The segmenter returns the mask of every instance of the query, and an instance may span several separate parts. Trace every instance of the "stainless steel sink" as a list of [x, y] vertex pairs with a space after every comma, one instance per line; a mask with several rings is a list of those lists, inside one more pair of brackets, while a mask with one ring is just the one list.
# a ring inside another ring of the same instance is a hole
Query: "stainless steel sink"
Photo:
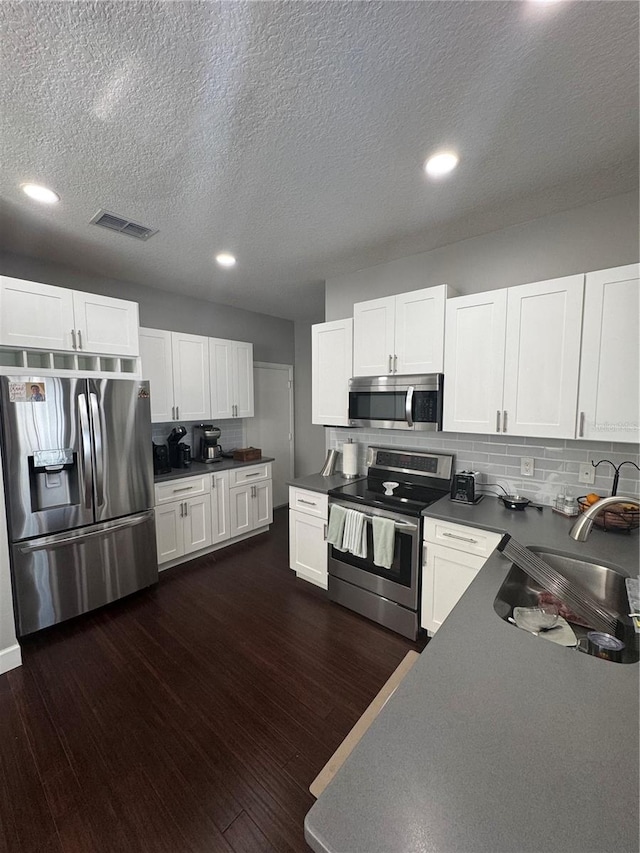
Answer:
[[[631, 620], [628, 616], [628, 604], [625, 583], [625, 576], [612, 567], [562, 555], [539, 548], [530, 548], [569, 580], [581, 585], [595, 600], [613, 613], [619, 621], [618, 637], [625, 643], [625, 649], [622, 655], [621, 663], [636, 663], [640, 658], [639, 643], [638, 639], [640, 635], [635, 634]], [[506, 622], [512, 614], [514, 607], [532, 607], [538, 603], [538, 594], [542, 591], [542, 587], [522, 570], [514, 564], [499, 590], [494, 603], [494, 611]], [[571, 626], [579, 640], [586, 635], [589, 629], [573, 624]]]

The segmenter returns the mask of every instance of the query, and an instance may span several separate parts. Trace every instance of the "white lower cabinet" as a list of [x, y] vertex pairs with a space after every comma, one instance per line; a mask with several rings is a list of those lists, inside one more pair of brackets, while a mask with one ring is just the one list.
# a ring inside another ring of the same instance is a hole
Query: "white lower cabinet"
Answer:
[[204, 549], [212, 544], [212, 524], [211, 495], [207, 493], [166, 503], [156, 501], [155, 515], [156, 519], [156, 535], [159, 564], [169, 562], [194, 552]]
[[[253, 530], [263, 530], [273, 522], [271, 463], [263, 463], [258, 465], [208, 473], [196, 476], [169, 480], [155, 486], [156, 535], [159, 565], [180, 562], [186, 555], [204, 551], [239, 536], [251, 535]], [[230, 483], [241, 483], [230, 488]]]
[[189, 554], [207, 547], [212, 544], [211, 494], [207, 494], [202, 496], [191, 498], [184, 501], [184, 515], [183, 519], [184, 529], [184, 553]]
[[177, 502], [155, 507], [156, 539], [157, 543], [158, 563], [161, 564], [175, 560], [184, 555], [184, 535], [183, 512], [183, 502]]
[[271, 524], [273, 520], [273, 509], [271, 467], [271, 463], [262, 463], [237, 469], [230, 471], [230, 487], [229, 491], [230, 511], [230, 530], [232, 538], [262, 528]]
[[423, 551], [421, 612], [421, 625], [431, 636], [435, 633], [457, 603], [502, 537], [496, 533], [447, 522], [425, 519]]
[[289, 552], [290, 568], [296, 572], [297, 576], [327, 590], [328, 582], [327, 564], [328, 560], [328, 548], [326, 539], [328, 515], [328, 496], [294, 487], [289, 488]]
[[228, 472], [213, 473], [211, 476], [211, 486], [212, 545], [225, 541], [231, 537], [230, 526], [229, 497], [229, 479]]

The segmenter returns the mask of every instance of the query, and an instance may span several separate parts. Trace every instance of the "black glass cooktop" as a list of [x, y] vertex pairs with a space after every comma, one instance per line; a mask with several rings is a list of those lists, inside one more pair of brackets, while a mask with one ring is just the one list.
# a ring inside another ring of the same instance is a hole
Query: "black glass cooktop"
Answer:
[[338, 487], [329, 491], [329, 496], [356, 503], [383, 508], [419, 517], [423, 509], [448, 493], [444, 490], [403, 483], [394, 488], [392, 495], [386, 495], [382, 482], [393, 481], [393, 476], [387, 476], [383, 480], [371, 477], [355, 481], [346, 485]]

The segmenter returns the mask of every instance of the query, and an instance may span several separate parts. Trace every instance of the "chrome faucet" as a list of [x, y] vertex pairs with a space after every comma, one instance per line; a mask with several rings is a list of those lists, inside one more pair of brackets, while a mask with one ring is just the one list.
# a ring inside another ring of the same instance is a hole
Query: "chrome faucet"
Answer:
[[632, 504], [640, 509], [640, 500], [635, 497], [615, 496], [604, 498], [591, 505], [580, 517], [571, 528], [569, 535], [575, 540], [581, 542], [586, 541], [592, 527], [595, 518], [603, 511], [607, 508], [615, 504], [625, 503]]

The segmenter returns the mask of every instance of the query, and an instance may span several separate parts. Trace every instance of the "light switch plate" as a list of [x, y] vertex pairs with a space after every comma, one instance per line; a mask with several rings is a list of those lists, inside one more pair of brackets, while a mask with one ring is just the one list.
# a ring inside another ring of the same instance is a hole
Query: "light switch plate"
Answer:
[[578, 479], [580, 483], [590, 485], [594, 484], [595, 480], [595, 468], [589, 463], [580, 463], [579, 470]]
[[531, 477], [534, 473], [534, 457], [521, 457], [521, 475]]

